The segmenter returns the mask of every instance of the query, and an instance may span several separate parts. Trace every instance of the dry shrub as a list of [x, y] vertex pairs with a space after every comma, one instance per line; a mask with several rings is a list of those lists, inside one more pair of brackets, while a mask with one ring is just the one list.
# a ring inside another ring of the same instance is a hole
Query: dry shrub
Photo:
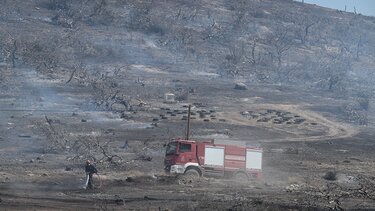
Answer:
[[337, 175], [335, 171], [329, 171], [322, 177], [325, 179], [330, 181], [334, 181], [337, 180]]

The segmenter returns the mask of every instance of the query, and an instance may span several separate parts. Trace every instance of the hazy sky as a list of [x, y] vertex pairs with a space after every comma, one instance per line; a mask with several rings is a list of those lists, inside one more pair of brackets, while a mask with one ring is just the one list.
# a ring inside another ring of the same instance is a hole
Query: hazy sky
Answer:
[[[346, 11], [348, 12], [352, 12], [354, 11], [354, 7], [356, 7], [357, 14], [358, 13], [360, 13], [364, 15], [371, 16], [375, 16], [375, 0], [304, 0], [304, 2], [330, 8], [337, 9], [344, 11], [345, 9], [345, 4], [347, 8]], [[301, 1], [303, 0], [299, 0], [297, 1]]]

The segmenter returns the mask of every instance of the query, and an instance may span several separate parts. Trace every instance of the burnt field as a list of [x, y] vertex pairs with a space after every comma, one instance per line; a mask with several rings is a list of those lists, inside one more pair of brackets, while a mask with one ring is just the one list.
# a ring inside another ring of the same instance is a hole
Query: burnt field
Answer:
[[[1, 185], [1, 208], [14, 210], [49, 210], [53, 209], [74, 210], [94, 209], [103, 210], [177, 210], [210, 210], [214, 209], [237, 210], [257, 209], [262, 210], [286, 209], [297, 210], [330, 209], [374, 209], [373, 151], [375, 146], [370, 129], [347, 124], [339, 120], [335, 113], [320, 112], [315, 109], [324, 106], [322, 101], [317, 102], [313, 100], [317, 93], [291, 90], [282, 95], [276, 86], [253, 87], [248, 90], [236, 90], [231, 81], [219, 80], [215, 83], [208, 83], [204, 80], [190, 80], [188, 84], [194, 83], [196, 88], [186, 101], [172, 104], [163, 103], [163, 90], [155, 97], [129, 112], [106, 112], [90, 106], [89, 90], [79, 87], [72, 89], [59, 81], [51, 82], [34, 74], [23, 75], [29, 71], [19, 69], [17, 79], [6, 85], [8, 90], [2, 93], [1, 110]], [[263, 178], [253, 181], [241, 182], [220, 178], [202, 178], [194, 180], [164, 174], [163, 160], [166, 143], [174, 137], [185, 137], [187, 104], [192, 104], [191, 138], [243, 141], [263, 148]], [[94, 159], [100, 174], [95, 179], [97, 189], [83, 191], [84, 177], [84, 159]], [[324, 94], [323, 101], [335, 103], [336, 99]], [[302, 98], [304, 102], [298, 105], [294, 101]], [[121, 148], [128, 139], [128, 149]], [[146, 87], [150, 89], [157, 93], [157, 87]]]
[[[374, 129], [374, 83], [375, 21], [373, 17], [333, 10], [289, 0], [235, 1], [130, 1], [108, 0], [78, 1], [38, 0], [25, 2], [2, 0], [0, 11], [0, 210], [371, 210], [375, 210]], [[167, 142], [186, 135], [189, 105], [191, 105], [190, 122], [190, 139], [207, 140], [259, 147], [263, 149], [262, 178], [255, 180], [241, 182], [230, 178], [194, 178], [165, 174], [163, 163]], [[94, 177], [95, 190], [84, 190], [85, 178], [84, 163], [88, 158], [94, 162], [100, 174]], [[175, 95], [175, 101], [167, 104], [164, 97], [168, 93]]]

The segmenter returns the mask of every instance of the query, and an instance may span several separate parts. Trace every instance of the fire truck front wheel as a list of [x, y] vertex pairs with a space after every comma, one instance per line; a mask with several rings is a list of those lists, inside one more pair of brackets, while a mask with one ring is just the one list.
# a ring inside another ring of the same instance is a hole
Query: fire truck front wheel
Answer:
[[185, 171], [184, 175], [188, 176], [189, 177], [200, 177], [200, 171], [198, 169], [194, 168], [189, 168]]

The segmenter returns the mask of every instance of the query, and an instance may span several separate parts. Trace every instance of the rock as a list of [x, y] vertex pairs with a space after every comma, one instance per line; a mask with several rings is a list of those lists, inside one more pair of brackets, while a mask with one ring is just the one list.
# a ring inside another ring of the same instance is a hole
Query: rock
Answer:
[[246, 115], [245, 116], [249, 115], [249, 112], [248, 111], [244, 111], [243, 113], [242, 111], [242, 115]]
[[115, 203], [118, 205], [125, 205], [125, 201], [122, 199], [115, 199]]
[[246, 85], [243, 83], [237, 83], [236, 82], [235, 87], [234, 89], [239, 90], [247, 90], [248, 89]]
[[87, 122], [87, 120], [85, 119], [81, 119], [81, 122]]
[[70, 167], [67, 167], [66, 166], [65, 171], [71, 171], [74, 170]]

